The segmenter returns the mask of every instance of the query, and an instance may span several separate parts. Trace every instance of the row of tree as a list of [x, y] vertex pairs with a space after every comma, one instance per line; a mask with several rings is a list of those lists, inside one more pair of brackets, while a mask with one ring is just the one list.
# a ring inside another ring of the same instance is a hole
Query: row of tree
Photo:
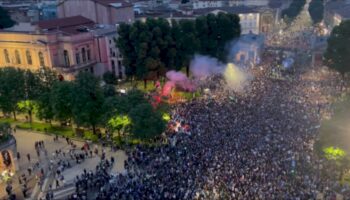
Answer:
[[238, 15], [220, 13], [217, 15], [211, 14], [199, 17], [195, 20], [183, 20], [177, 21], [173, 20], [170, 24], [166, 19], [161, 18], [157, 19], [148, 19], [144, 22], [138, 21], [132, 24], [122, 24], [119, 26], [118, 33], [117, 45], [123, 57], [123, 63], [126, 68], [127, 75], [142, 79], [153, 79], [162, 75], [168, 70], [179, 70], [185, 66], [188, 67], [190, 61], [194, 54], [197, 53], [216, 57], [221, 60], [225, 60], [226, 56], [225, 48], [227, 43], [240, 35], [240, 27]]
[[339, 26], [334, 27], [329, 38], [328, 39], [328, 45], [326, 51], [324, 55], [324, 61], [326, 65], [336, 70], [342, 74], [343, 77], [346, 73], [350, 72], [350, 37], [350, 20], [346, 20], [341, 22]]
[[314, 24], [320, 23], [323, 19], [324, 7], [324, 0], [312, 0], [309, 5], [309, 9], [308, 10], [310, 14], [312, 20]]
[[306, 3], [306, 0], [293, 0], [289, 7], [283, 10], [282, 12], [282, 16], [289, 22], [293, 21], [300, 13], [301, 12], [303, 8]]
[[[98, 127], [106, 127], [113, 131], [127, 130], [136, 137], [146, 138], [155, 136], [164, 131], [165, 125], [161, 112], [153, 108], [150, 103], [144, 98], [144, 94], [137, 90], [133, 90], [124, 95], [117, 94], [113, 85], [106, 84], [102, 84], [100, 80], [89, 73], [82, 73], [78, 75], [74, 81], [60, 81], [56, 73], [48, 69], [43, 69], [35, 72], [8, 67], [0, 69], [0, 108], [3, 113], [12, 113], [14, 118], [16, 118], [16, 112], [20, 111], [27, 113], [29, 122], [32, 123], [32, 115], [34, 114], [40, 119], [50, 122], [53, 120], [64, 122], [73, 121], [79, 127], [91, 128], [95, 134]], [[126, 119], [120, 123], [120, 119]]]

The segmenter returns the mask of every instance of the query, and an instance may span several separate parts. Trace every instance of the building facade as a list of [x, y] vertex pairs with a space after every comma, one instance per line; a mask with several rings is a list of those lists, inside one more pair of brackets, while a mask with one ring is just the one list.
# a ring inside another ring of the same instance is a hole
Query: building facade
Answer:
[[123, 22], [128, 23], [132, 23], [134, 20], [134, 14], [133, 5], [123, 0], [60, 0], [57, 7], [57, 14], [59, 18], [71, 17], [73, 16], [80, 15], [85, 17], [95, 22], [96, 23], [113, 25], [118, 24]]
[[[112, 48], [106, 44], [99, 41], [108, 40], [116, 35], [116, 27], [112, 26], [102, 27], [97, 25], [92, 21], [81, 16], [44, 21], [33, 24], [35, 31], [16, 31], [6, 30], [0, 32], [0, 67], [12, 66], [24, 69], [36, 70], [43, 67], [47, 67], [56, 70], [67, 79], [72, 79], [79, 71], [88, 71], [100, 77], [105, 72], [112, 69], [108, 61], [110, 56], [105, 50]], [[117, 60], [115, 74], [119, 76], [122, 72], [121, 79], [125, 75], [122, 66], [117, 66]], [[115, 45], [113, 51], [117, 51]]]

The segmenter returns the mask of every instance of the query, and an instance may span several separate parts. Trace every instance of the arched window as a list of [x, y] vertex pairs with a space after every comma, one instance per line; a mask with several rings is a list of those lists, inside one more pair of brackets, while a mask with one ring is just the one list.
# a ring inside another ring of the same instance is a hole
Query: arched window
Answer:
[[26, 51], [26, 56], [28, 65], [32, 65], [32, 59], [31, 54], [29, 50]]
[[82, 58], [84, 64], [86, 61], [86, 53], [85, 48], [82, 48]]
[[15, 54], [16, 62], [17, 64], [21, 64], [21, 62], [20, 55], [18, 50], [15, 50]]
[[6, 63], [10, 63], [10, 61], [9, 54], [7, 49], [4, 49], [4, 55]]
[[64, 61], [64, 65], [67, 67], [71, 66], [70, 65], [69, 55], [67, 50], [65, 50], [63, 51]]
[[45, 66], [44, 57], [42, 52], [39, 52], [38, 55], [39, 59], [40, 67], [44, 67]]

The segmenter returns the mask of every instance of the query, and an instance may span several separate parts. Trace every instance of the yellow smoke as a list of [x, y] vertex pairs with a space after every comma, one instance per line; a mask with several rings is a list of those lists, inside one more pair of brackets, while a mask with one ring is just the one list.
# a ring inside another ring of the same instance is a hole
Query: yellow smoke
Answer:
[[236, 66], [232, 63], [228, 63], [225, 69], [224, 73], [224, 77], [229, 88], [235, 90], [241, 90], [246, 82], [247, 78], [247, 74], [241, 70]]

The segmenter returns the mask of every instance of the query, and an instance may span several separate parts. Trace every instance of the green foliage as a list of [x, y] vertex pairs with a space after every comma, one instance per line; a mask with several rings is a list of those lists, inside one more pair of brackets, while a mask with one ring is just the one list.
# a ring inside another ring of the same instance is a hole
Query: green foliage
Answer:
[[237, 15], [220, 13], [216, 15], [211, 14], [207, 16], [200, 17], [196, 21], [190, 20], [182, 20], [178, 22], [173, 20], [170, 25], [168, 21], [164, 19], [148, 19], [144, 22], [138, 21], [131, 25], [127, 24], [121, 24], [118, 30], [117, 46], [123, 56], [123, 63], [126, 67], [126, 71], [127, 75], [135, 76], [140, 79], [155, 79], [164, 74], [168, 70], [179, 70], [184, 66], [188, 66], [190, 61], [195, 53], [200, 53], [217, 57], [223, 61], [225, 58], [225, 47], [226, 43], [240, 35], [240, 30], [239, 19]]
[[72, 82], [63, 81], [61, 82], [55, 82], [52, 86], [50, 93], [50, 102], [54, 118], [60, 121], [69, 121], [72, 117], [73, 116], [72, 109], [73, 84]]
[[89, 126], [93, 128], [93, 133], [96, 134], [96, 126], [102, 122], [102, 114], [103, 116], [102, 106], [104, 101], [104, 97], [102, 89], [100, 85], [100, 80], [92, 75], [91, 73], [80, 73], [76, 78], [73, 84], [72, 99], [73, 100], [72, 107], [74, 121], [79, 125], [84, 126]]
[[282, 12], [282, 16], [290, 20], [291, 21], [293, 20], [299, 15], [303, 8], [306, 3], [306, 0], [293, 0], [289, 7], [283, 10]]
[[117, 84], [117, 78], [115, 74], [112, 72], [108, 71], [104, 73], [103, 76], [103, 81], [107, 84]]
[[328, 148], [324, 148], [323, 150], [325, 157], [329, 160], [339, 160], [344, 159], [346, 155], [345, 151], [339, 148], [333, 147], [326, 147]]
[[38, 95], [37, 102], [38, 106], [37, 117], [40, 119], [51, 120], [54, 118], [54, 114], [51, 101], [51, 90], [53, 86], [57, 81], [58, 83], [58, 75], [53, 71], [52, 70], [47, 68], [43, 68], [38, 71], [37, 76], [38, 76], [40, 81], [39, 82], [38, 88], [40, 95]]
[[312, 0], [309, 5], [309, 9], [308, 10], [312, 19], [313, 23], [316, 24], [321, 22], [323, 18], [324, 8], [324, 4], [323, 6], [324, 0]]
[[24, 100], [19, 102], [18, 101], [17, 106], [20, 112], [27, 113], [28, 113], [29, 119], [29, 123], [33, 122], [32, 121], [32, 115], [36, 110], [37, 112], [38, 106], [37, 102], [30, 100]]
[[119, 134], [122, 130], [122, 132], [127, 132], [131, 124], [131, 122], [130, 118], [126, 115], [117, 115], [108, 120], [108, 126], [109, 128], [112, 132], [117, 131]]
[[13, 26], [15, 24], [15, 20], [14, 22], [9, 15], [8, 11], [4, 9], [1, 6], [0, 9], [0, 29], [8, 28]]
[[350, 64], [349, 66], [350, 60], [350, 39], [349, 41], [350, 35], [350, 20], [346, 20], [346, 21], [341, 22], [341, 24], [333, 29], [331, 34], [328, 40], [328, 44], [327, 49], [324, 55], [324, 60], [325, 64], [341, 73], [343, 75], [348, 72], [350, 71]]
[[116, 90], [114, 85], [108, 84], [106, 84], [102, 87], [105, 98], [106, 97], [111, 97], [116, 95]]
[[25, 94], [24, 87], [24, 75], [23, 71], [15, 68], [9, 67], [5, 67], [7, 68], [0, 68], [0, 106], [1, 110], [5, 113], [12, 113], [14, 114], [14, 118], [16, 118], [15, 111], [16, 113], [17, 107], [17, 102], [18, 102], [24, 99], [24, 92]]
[[146, 139], [154, 138], [154, 137], [158, 136], [165, 130], [166, 124], [162, 117], [161, 113], [158, 112], [152, 109], [154, 108], [148, 103], [149, 104], [145, 103], [144, 104], [140, 104], [135, 107], [130, 111], [129, 116], [131, 118], [132, 122], [132, 130], [131, 128], [132, 133], [135, 138]]

